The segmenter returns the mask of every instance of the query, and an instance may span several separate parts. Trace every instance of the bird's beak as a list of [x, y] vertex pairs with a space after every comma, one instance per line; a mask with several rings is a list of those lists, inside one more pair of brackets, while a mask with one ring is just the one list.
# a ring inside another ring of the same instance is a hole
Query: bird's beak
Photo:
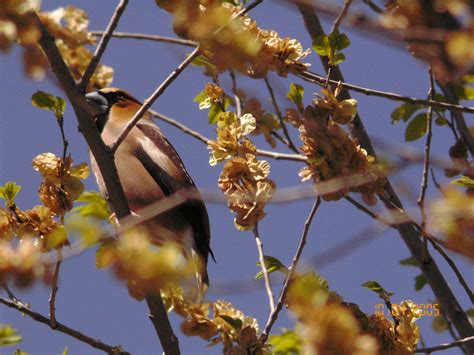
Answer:
[[92, 92], [85, 95], [87, 101], [91, 104], [97, 107], [99, 111], [99, 116], [107, 113], [109, 109], [109, 104], [106, 98], [98, 92]]

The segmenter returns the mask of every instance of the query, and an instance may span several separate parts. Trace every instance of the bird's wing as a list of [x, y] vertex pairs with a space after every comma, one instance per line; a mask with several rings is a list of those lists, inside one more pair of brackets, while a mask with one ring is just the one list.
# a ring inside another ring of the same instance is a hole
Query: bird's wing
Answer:
[[[141, 145], [135, 153], [137, 157], [162, 190], [165, 195], [168, 196], [180, 190], [193, 189], [198, 193], [197, 189], [193, 181], [187, 172], [181, 159], [176, 151], [154, 123], [140, 122], [136, 127], [149, 141]], [[181, 206], [180, 210], [191, 225], [193, 230], [196, 249], [197, 253], [204, 259], [206, 265], [209, 253], [215, 262], [215, 258], [210, 247], [210, 230], [208, 214], [204, 202], [199, 198], [194, 199], [190, 199]], [[153, 144], [157, 149], [153, 149], [154, 152], [160, 151], [162, 154], [153, 155], [144, 147], [149, 144]]]

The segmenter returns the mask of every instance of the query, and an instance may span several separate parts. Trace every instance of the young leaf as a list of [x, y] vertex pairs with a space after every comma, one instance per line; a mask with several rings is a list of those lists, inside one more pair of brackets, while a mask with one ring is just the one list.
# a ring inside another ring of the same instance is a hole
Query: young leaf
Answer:
[[422, 274], [421, 274], [415, 277], [415, 289], [416, 291], [420, 291], [427, 283], [427, 281], [424, 275]]
[[[274, 272], [279, 271], [287, 275], [288, 271], [288, 270], [284, 264], [278, 259], [274, 257], [265, 255], [264, 258], [265, 265], [269, 274]], [[257, 280], [263, 278], [263, 271], [259, 271], [255, 276], [255, 280]], [[255, 263], [260, 266], [260, 262]]]
[[52, 111], [55, 115], [57, 119], [62, 119], [66, 106], [65, 100], [60, 97], [56, 97], [48, 93], [42, 91], [38, 91], [33, 94], [31, 99], [33, 105], [39, 108]]
[[365, 282], [362, 286], [376, 293], [380, 298], [386, 302], [390, 302], [390, 297], [394, 295], [394, 293], [388, 292], [377, 282], [372, 280]]
[[329, 40], [328, 36], [324, 35], [319, 35], [314, 41], [312, 46], [318, 55], [323, 56], [329, 56], [330, 54], [330, 47]]
[[0, 324], [0, 346], [9, 346], [14, 345], [20, 342], [22, 338], [21, 337], [14, 328], [13, 328], [9, 325], [4, 325]]
[[448, 329], [448, 325], [444, 318], [440, 316], [436, 316], [438, 317], [434, 317], [431, 326], [434, 331], [438, 333], [441, 333], [447, 330]]
[[401, 265], [408, 266], [413, 266], [418, 267], [418, 264], [415, 258], [413, 256], [399, 261], [400, 266]]
[[406, 123], [411, 116], [419, 109], [422, 107], [414, 104], [406, 103], [398, 107], [392, 112], [391, 117], [391, 123], [393, 124], [397, 123], [401, 120], [405, 121]]
[[107, 240], [102, 243], [99, 247], [96, 252], [96, 268], [99, 269], [109, 267], [115, 260], [115, 252], [114, 254], [115, 242], [112, 240]]
[[287, 94], [287, 98], [292, 102], [300, 109], [304, 107], [303, 101], [304, 93], [304, 87], [298, 84], [291, 83], [289, 92]]
[[303, 343], [301, 337], [293, 331], [284, 329], [282, 333], [277, 335], [271, 335], [269, 338], [269, 342], [272, 346], [272, 355], [294, 355], [302, 353], [302, 347]]
[[108, 220], [111, 214], [110, 210], [109, 210], [107, 201], [96, 191], [84, 191], [75, 202], [85, 203], [83, 205], [75, 207], [72, 211], [84, 217], [93, 217], [102, 220]]
[[474, 188], [474, 179], [471, 178], [467, 176], [463, 176], [455, 180], [451, 181], [451, 184], [468, 188]]
[[4, 200], [5, 200], [7, 207], [12, 207], [15, 203], [15, 199], [17, 195], [21, 189], [21, 186], [16, 184], [15, 182], [8, 182], [4, 184], [6, 185], [0, 186], [0, 198]]
[[427, 131], [427, 113], [420, 113], [411, 120], [407, 126], [405, 132], [405, 140], [408, 141], [413, 141], [418, 139], [425, 135]]

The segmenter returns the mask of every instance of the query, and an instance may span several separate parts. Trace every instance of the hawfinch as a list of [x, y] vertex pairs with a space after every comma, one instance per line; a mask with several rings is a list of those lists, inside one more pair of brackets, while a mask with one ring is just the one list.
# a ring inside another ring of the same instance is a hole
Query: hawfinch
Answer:
[[[121, 183], [132, 212], [139, 215], [141, 209], [153, 203], [182, 189], [194, 191], [199, 196], [196, 186], [187, 172], [181, 159], [176, 151], [153, 121], [149, 113], [146, 113], [129, 133], [115, 152], [115, 161]], [[208, 276], [206, 268], [209, 253], [215, 261], [210, 245], [210, 231], [208, 215], [205, 205], [200, 198], [190, 199], [178, 206], [154, 217], [143, 224], [153, 241], [158, 244], [162, 241], [170, 240], [178, 243], [182, 246], [184, 254], [187, 258], [199, 258], [200, 269], [197, 273], [200, 286], [209, 284]], [[141, 106], [140, 102], [126, 92], [115, 88], [107, 88], [86, 95], [86, 99], [100, 108], [101, 112], [94, 120], [105, 144], [111, 146], [116, 140], [124, 128]], [[91, 157], [92, 165], [101, 193], [106, 197], [106, 188], [95, 160]]]

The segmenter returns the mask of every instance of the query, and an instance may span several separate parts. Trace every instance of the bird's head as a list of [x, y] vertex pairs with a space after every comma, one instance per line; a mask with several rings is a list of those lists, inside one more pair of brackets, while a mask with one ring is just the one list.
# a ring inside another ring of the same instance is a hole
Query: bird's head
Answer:
[[125, 91], [117, 88], [105, 88], [98, 91], [86, 94], [86, 100], [90, 103], [98, 107], [100, 113], [95, 118], [95, 122], [99, 130], [102, 131], [111, 115], [115, 119], [122, 119], [127, 122], [135, 113], [141, 107], [141, 103], [136, 99]]

